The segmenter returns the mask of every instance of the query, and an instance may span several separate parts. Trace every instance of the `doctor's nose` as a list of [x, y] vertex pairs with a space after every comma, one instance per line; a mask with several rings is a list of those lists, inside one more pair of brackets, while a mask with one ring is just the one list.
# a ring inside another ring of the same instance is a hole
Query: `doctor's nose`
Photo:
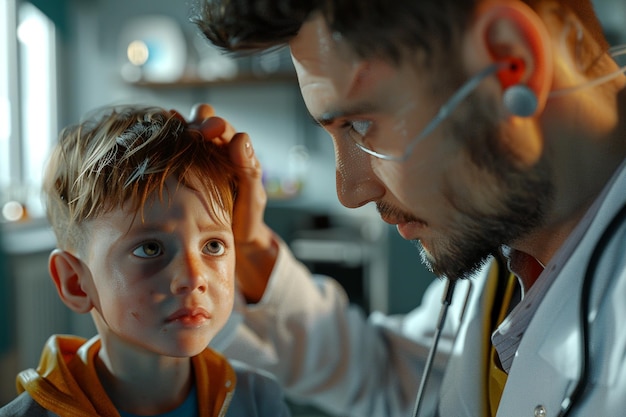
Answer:
[[342, 205], [349, 208], [355, 208], [360, 207], [372, 201], [376, 201], [384, 195], [385, 191], [384, 187], [372, 169], [371, 164], [371, 157], [360, 149], [351, 140], [334, 140], [336, 165], [336, 188], [338, 197]]
[[183, 294], [198, 291], [202, 293], [207, 292], [207, 285], [206, 268], [199, 257], [190, 255], [186, 255], [181, 263], [179, 263], [180, 267], [176, 273], [170, 284], [170, 289], [173, 294]]

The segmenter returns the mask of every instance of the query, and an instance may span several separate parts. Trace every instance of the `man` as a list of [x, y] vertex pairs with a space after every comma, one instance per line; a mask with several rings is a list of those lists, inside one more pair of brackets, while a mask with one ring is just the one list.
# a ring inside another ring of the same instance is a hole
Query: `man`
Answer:
[[[331, 135], [335, 144], [338, 197], [347, 208], [374, 202], [383, 220], [396, 225], [402, 237], [419, 242], [423, 259], [436, 274], [452, 282], [459, 280], [440, 348], [427, 383], [420, 415], [463, 416], [618, 416], [626, 406], [626, 328], [624, 324], [626, 285], [626, 162], [626, 77], [611, 55], [589, 0], [399, 1], [247, 1], [209, 0], [202, 3], [195, 20], [210, 41], [228, 50], [258, 50], [289, 44], [302, 93], [310, 113]], [[422, 306], [405, 317], [363, 317], [346, 306], [345, 296], [328, 281], [315, 284], [255, 215], [244, 240], [238, 261], [245, 265], [261, 259], [267, 273], [239, 274], [241, 289], [248, 304], [242, 311], [243, 320], [226, 352], [276, 373], [294, 399], [305, 399], [337, 414], [354, 416], [409, 415], [426, 364], [441, 291], [429, 290]], [[259, 195], [255, 158], [250, 159], [243, 195]]]

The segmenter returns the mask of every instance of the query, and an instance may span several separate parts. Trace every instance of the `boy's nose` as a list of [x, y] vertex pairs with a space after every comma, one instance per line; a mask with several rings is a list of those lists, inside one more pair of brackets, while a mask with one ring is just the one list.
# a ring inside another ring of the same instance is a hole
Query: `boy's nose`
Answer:
[[180, 264], [181, 266], [178, 271], [176, 271], [175, 276], [171, 283], [171, 290], [173, 294], [179, 294], [197, 291], [204, 293], [207, 289], [206, 267], [198, 256], [186, 255]]

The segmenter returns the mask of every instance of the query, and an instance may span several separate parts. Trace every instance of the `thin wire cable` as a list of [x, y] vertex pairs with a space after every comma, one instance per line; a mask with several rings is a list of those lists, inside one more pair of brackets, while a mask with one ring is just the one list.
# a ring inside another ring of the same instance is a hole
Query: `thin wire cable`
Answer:
[[[567, 95], [580, 90], [597, 86], [612, 80], [621, 74], [626, 73], [626, 65], [621, 65], [617, 70], [605, 75], [579, 85], [568, 87], [550, 92], [548, 97], [551, 98]], [[626, 54], [626, 44], [613, 47], [608, 50], [608, 52], [614, 59], [618, 57]]]
[[428, 381], [432, 366], [443, 327], [444, 327], [448, 309], [452, 302], [452, 298], [454, 290], [457, 281], [448, 279], [444, 292], [440, 313], [436, 327], [433, 341], [426, 361], [419, 388], [414, 405], [413, 417], [418, 417], [424, 395], [426, 385]]

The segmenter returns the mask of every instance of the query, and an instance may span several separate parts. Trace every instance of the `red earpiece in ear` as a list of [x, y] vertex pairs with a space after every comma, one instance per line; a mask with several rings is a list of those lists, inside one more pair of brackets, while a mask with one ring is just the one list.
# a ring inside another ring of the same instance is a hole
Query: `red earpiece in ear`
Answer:
[[524, 61], [520, 58], [508, 58], [505, 62], [502, 69], [497, 72], [497, 76], [500, 81], [501, 85], [504, 90], [514, 85], [519, 84], [524, 74], [525, 70], [525, 65]]
[[508, 58], [503, 64], [501, 69], [497, 72], [497, 76], [501, 84], [503, 91], [503, 103], [505, 108], [513, 115], [520, 117], [531, 117], [536, 113], [538, 106], [538, 99], [534, 92], [527, 86], [521, 82], [525, 71], [525, 64], [523, 60], [519, 58]]

